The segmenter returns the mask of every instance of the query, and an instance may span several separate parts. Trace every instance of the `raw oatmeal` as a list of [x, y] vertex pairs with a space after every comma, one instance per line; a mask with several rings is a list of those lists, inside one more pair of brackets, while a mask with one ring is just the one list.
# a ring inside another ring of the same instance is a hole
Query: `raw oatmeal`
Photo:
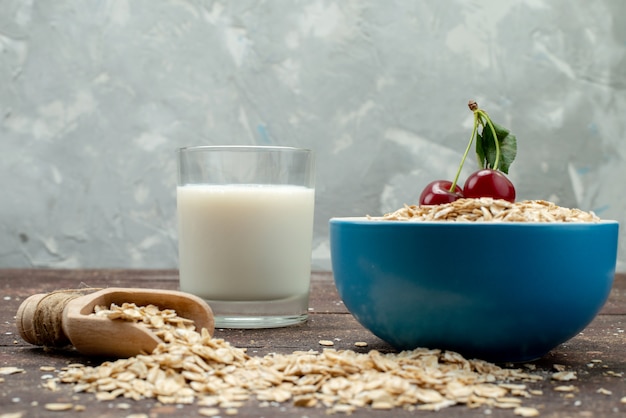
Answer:
[[[187, 320], [178, 318], [172, 310], [161, 310], [153, 306], [139, 307], [131, 303], [122, 306], [98, 307], [95, 314], [118, 320], [134, 321], [153, 329], [163, 341], [152, 353], [103, 363], [98, 366], [71, 365], [62, 371], [56, 381], [73, 384], [74, 391], [94, 393], [98, 400], [105, 401], [123, 397], [136, 400], [154, 398], [164, 404], [196, 404], [202, 407], [202, 415], [210, 416], [221, 408], [223, 413], [233, 416], [248, 399], [255, 399], [265, 406], [289, 402], [298, 407], [323, 407], [330, 413], [352, 413], [358, 408], [385, 409], [402, 408], [410, 410], [438, 410], [458, 404], [474, 407], [482, 406], [511, 409], [519, 416], [537, 416], [539, 410], [522, 406], [523, 399], [533, 396], [534, 391], [528, 386], [544, 377], [519, 369], [504, 368], [481, 360], [469, 360], [454, 352], [423, 348], [387, 354], [372, 349], [367, 353], [326, 348], [321, 351], [297, 351], [290, 354], [269, 354], [263, 357], [248, 356], [244, 349], [235, 347], [222, 339], [214, 338], [205, 330], [197, 332]], [[58, 389], [55, 383], [49, 389]]]
[[540, 200], [526, 200], [512, 203], [505, 200], [489, 198], [463, 198], [450, 203], [438, 205], [406, 205], [402, 208], [381, 217], [368, 217], [373, 220], [420, 221], [485, 222], [599, 222], [600, 218], [592, 212], [586, 212], [579, 209], [572, 209], [561, 207], [551, 202]]

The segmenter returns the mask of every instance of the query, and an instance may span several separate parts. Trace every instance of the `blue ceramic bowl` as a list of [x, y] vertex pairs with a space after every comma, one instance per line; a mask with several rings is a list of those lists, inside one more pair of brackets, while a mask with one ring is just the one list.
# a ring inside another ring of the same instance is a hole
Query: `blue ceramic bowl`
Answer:
[[377, 221], [360, 218], [334, 218], [329, 221], [332, 266], [336, 287], [347, 308], [364, 327], [398, 349], [435, 348], [457, 351], [465, 356], [497, 362], [524, 362], [541, 357], [585, 328], [596, 316], [608, 298], [615, 273], [619, 224], [613, 220], [596, 223], [484, 223]]

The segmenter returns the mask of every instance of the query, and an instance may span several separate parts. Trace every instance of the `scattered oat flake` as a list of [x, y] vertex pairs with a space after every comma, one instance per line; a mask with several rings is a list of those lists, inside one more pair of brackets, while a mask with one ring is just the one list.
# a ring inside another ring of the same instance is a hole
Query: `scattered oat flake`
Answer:
[[51, 366], [42, 366], [38, 369], [41, 371], [48, 372], [55, 371], [56, 369], [55, 367]]
[[603, 388], [599, 388], [596, 392], [603, 395], [612, 395], [612, 391]]
[[626, 397], [622, 397], [620, 400], [620, 403], [625, 404], [626, 404]]
[[577, 378], [576, 372], [570, 371], [561, 371], [556, 373], [555, 372], [552, 376], [553, 381], [554, 380], [561, 381], [567, 381], [576, 380]]
[[564, 385], [560, 385], [562, 386], [558, 386], [554, 387], [554, 390], [560, 392], [573, 392], [578, 390], [579, 389], [575, 386], [571, 385], [566, 386]]
[[359, 347], [367, 347], [367, 342], [356, 342], [355, 341], [354, 346]]
[[0, 413], [0, 418], [21, 418], [24, 416], [24, 412], [16, 412], [12, 413]]
[[320, 340], [318, 343], [323, 346], [334, 346], [334, 342], [330, 340]]
[[202, 416], [210, 417], [214, 417], [219, 415], [220, 411], [218, 408], [201, 408], [198, 410], [198, 414]]
[[0, 375], [9, 375], [13, 374], [20, 373], [24, 372], [25, 370], [20, 368], [14, 367], [0, 367]]
[[357, 408], [353, 405], [341, 404], [337, 404], [332, 407], [328, 412], [329, 414], [336, 413], [342, 413], [348, 415], [352, 414], [356, 409]]
[[535, 417], [540, 415], [539, 411], [535, 408], [529, 407], [516, 407], [514, 410], [514, 414], [517, 415], [524, 417]]
[[611, 370], [604, 372], [604, 375], [614, 377], [623, 377], [624, 373], [622, 372], [609, 371]]
[[44, 406], [46, 410], [53, 411], [66, 411], [70, 410], [74, 408], [74, 404], [70, 403], [48, 403]]
[[80, 368], [85, 367], [85, 365], [81, 363], [71, 363], [67, 365], [66, 368]]
[[45, 382], [42, 386], [47, 389], [51, 391], [57, 391], [58, 389], [58, 384], [57, 386], [58, 379], [49, 379], [45, 381]]

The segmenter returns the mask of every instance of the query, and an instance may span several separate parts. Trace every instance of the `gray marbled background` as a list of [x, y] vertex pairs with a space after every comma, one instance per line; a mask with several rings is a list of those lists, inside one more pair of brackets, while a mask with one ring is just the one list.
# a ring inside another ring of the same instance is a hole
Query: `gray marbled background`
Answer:
[[[626, 222], [626, 2], [618, 0], [410, 1], [339, 0], [267, 1], [102, 0], [74, 1], [0, 0], [0, 267], [86, 267], [175, 268], [177, 264], [174, 150], [180, 146], [204, 144], [275, 144], [313, 148], [318, 158], [314, 267], [329, 268], [328, 219], [333, 216], [380, 214], [416, 201], [422, 187], [432, 179], [452, 177], [470, 134], [472, 116], [465, 104], [473, 98], [498, 122], [511, 128], [518, 138], [518, 156], [510, 171], [520, 199], [548, 199], [564, 206], [593, 210], [601, 217]], [[622, 227], [619, 270], [626, 270], [626, 228]]]

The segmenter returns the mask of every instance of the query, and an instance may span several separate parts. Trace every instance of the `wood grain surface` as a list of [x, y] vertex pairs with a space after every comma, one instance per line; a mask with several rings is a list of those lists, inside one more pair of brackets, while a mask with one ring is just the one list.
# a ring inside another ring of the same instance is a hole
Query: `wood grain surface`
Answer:
[[[77, 287], [135, 287], [161, 289], [178, 289], [177, 271], [167, 270], [29, 270], [0, 270], [0, 368], [15, 367], [23, 369], [22, 373], [0, 376], [0, 417], [50, 417], [54, 416], [125, 417], [134, 414], [143, 414], [147, 417], [168, 417], [199, 416], [197, 405], [161, 405], [154, 400], [130, 401], [122, 398], [111, 402], [100, 402], [91, 394], [74, 394], [70, 385], [61, 385], [59, 390], [54, 392], [41, 387], [45, 380], [56, 374], [45, 367], [58, 370], [70, 363], [78, 362], [96, 366], [101, 360], [85, 357], [68, 350], [46, 350], [28, 344], [19, 337], [15, 324], [15, 315], [21, 302], [32, 294]], [[524, 406], [536, 407], [543, 417], [617, 417], [626, 415], [626, 275], [617, 275], [609, 300], [598, 317], [581, 333], [537, 361], [516, 367], [536, 367], [536, 372], [547, 376], [543, 381], [532, 385], [534, 389], [542, 390], [544, 394], [524, 400]], [[332, 340], [335, 348], [365, 352], [374, 349], [384, 352], [394, 351], [391, 347], [364, 329], [347, 311], [337, 294], [331, 273], [317, 272], [312, 275], [312, 283], [309, 320], [303, 324], [284, 328], [257, 330], [217, 329], [216, 335], [239, 347], [247, 348], [248, 354], [261, 356], [272, 352], [289, 353], [295, 350], [322, 350], [319, 340]], [[400, 417], [417, 416], [472, 417], [476, 416], [515, 417], [513, 410], [470, 409], [464, 406], [456, 406], [438, 412], [393, 410], [379, 411], [364, 408], [352, 413], [352, 417]], [[326, 408], [303, 408], [285, 404], [262, 407], [252, 399], [239, 409], [238, 417], [327, 417]], [[576, 386], [576, 391], [569, 394], [553, 390], [563, 383], [550, 380], [555, 363], [577, 373], [578, 379], [567, 383]], [[80, 405], [83, 411], [52, 412], [45, 409], [46, 403], [66, 402]], [[356, 341], [367, 342], [367, 347], [355, 347]]]

